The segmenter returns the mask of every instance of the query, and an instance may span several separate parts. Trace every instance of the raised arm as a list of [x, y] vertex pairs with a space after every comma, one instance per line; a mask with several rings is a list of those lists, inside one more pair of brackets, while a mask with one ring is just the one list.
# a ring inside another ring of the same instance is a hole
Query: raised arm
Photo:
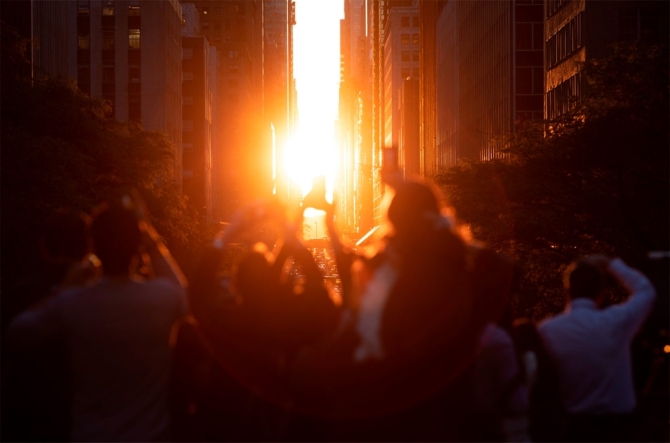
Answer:
[[629, 299], [623, 304], [610, 307], [611, 313], [620, 317], [623, 330], [631, 339], [639, 329], [650, 313], [656, 297], [656, 292], [654, 287], [650, 280], [641, 272], [629, 266], [619, 258], [610, 259], [607, 270], [627, 288], [631, 294]]

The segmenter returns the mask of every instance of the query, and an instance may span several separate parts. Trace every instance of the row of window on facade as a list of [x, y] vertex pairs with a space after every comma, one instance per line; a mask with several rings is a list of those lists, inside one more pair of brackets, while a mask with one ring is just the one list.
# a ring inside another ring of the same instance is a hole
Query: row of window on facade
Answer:
[[419, 27], [419, 17], [417, 16], [412, 17], [406, 16], [402, 16], [400, 19], [401, 23], [401, 27], [410, 27], [410, 22], [412, 27]]
[[[221, 7], [217, 7], [211, 8], [209, 6], [205, 6], [201, 8], [201, 13], [204, 17], [210, 15], [210, 9], [214, 15], [221, 15], [223, 11]], [[236, 2], [229, 5], [231, 12], [235, 12], [239, 15], [244, 16], [246, 11], [244, 5], [240, 2]]]
[[577, 73], [554, 88], [547, 92], [545, 104], [547, 118], [551, 120], [564, 114], [575, 107], [579, 101], [582, 94], [581, 73]]
[[[79, 16], [86, 16], [90, 15], [90, 0], [78, 0], [77, 8]], [[140, 16], [140, 0], [130, 0], [128, 6], [128, 16]], [[115, 5], [113, 1], [105, 1], [102, 6], [102, 16], [115, 16]]]
[[410, 68], [405, 67], [401, 68], [401, 78], [405, 79], [411, 76], [411, 77], [418, 78], [419, 76], [419, 68]]
[[574, 17], [546, 42], [546, 49], [545, 53], [546, 61], [546, 68], [551, 69], [563, 61], [582, 47], [582, 12]]
[[[102, 47], [103, 50], [108, 50], [115, 49], [115, 34], [113, 29], [111, 29], [102, 31], [103, 36]], [[140, 29], [128, 29], [128, 49], [140, 49]], [[90, 49], [90, 35], [86, 34], [84, 35], [78, 35], [78, 49]]]
[[401, 44], [410, 44], [410, 40], [412, 44], [419, 44], [419, 34], [412, 34], [411, 37], [411, 41], [410, 38], [410, 34], [401, 34]]
[[414, 61], [419, 61], [419, 51], [411, 51], [411, 60], [410, 57], [410, 51], [401, 51], [401, 61], [405, 62]]

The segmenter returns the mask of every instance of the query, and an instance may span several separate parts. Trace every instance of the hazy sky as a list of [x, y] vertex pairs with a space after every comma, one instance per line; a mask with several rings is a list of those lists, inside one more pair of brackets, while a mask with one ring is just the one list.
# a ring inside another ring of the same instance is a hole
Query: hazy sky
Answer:
[[296, 0], [296, 25], [294, 29], [294, 63], [298, 94], [300, 120], [303, 126], [312, 127], [316, 124], [321, 130], [326, 126], [332, 131], [333, 123], [337, 116], [340, 61], [339, 56], [339, 32], [340, 20], [343, 16], [343, 0]]
[[296, 0], [296, 24], [294, 28], [294, 71], [298, 93], [299, 125], [298, 131], [288, 150], [284, 161], [291, 177], [302, 186], [304, 193], [311, 187], [311, 180], [316, 175], [326, 175], [329, 189], [332, 193], [334, 176], [337, 174], [338, 150], [334, 137], [334, 123], [337, 118], [340, 68], [339, 43], [339, 26], [344, 11], [343, 0]]

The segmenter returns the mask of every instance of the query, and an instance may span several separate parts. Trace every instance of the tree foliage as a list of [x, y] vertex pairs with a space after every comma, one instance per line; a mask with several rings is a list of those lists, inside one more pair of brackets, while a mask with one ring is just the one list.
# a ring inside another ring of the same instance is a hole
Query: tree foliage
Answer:
[[669, 147], [668, 52], [666, 47], [639, 47], [635, 45], [618, 45], [611, 56], [586, 62], [583, 67], [584, 97], [571, 111], [554, 121], [530, 122], [519, 125], [516, 132], [506, 140], [507, 159], [488, 162], [467, 162], [438, 174], [436, 179], [445, 189], [460, 218], [470, 224], [474, 235], [500, 251], [516, 257], [523, 268], [523, 278], [517, 302], [519, 312], [542, 318], [563, 306], [561, 282], [563, 268], [573, 259], [590, 253], [602, 253], [621, 256], [640, 266], [646, 251], [669, 249]]
[[211, 240], [211, 233], [193, 208], [189, 206], [172, 179], [174, 148], [163, 133], [142, 131], [138, 124], [121, 124], [109, 118], [110, 108], [109, 103], [83, 95], [74, 82], [60, 78], [50, 78], [31, 81], [27, 74], [27, 61], [22, 57], [27, 42], [3, 27], [2, 58], [2, 255], [3, 320], [35, 298], [45, 295], [45, 289], [40, 283], [41, 272], [37, 237], [43, 221], [57, 209], [66, 207], [78, 211], [89, 212], [104, 200], [117, 197], [135, 188], [145, 200], [157, 230], [164, 237], [178, 262], [187, 272], [205, 242]]

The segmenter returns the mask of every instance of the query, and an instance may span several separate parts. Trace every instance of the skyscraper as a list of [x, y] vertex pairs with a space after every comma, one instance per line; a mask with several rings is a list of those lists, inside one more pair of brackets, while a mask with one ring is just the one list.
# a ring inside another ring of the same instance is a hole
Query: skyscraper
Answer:
[[436, 83], [436, 105], [438, 166], [443, 168], [456, 165], [461, 158], [488, 160], [501, 157], [502, 139], [514, 131], [516, 122], [525, 119], [541, 118], [543, 103], [543, 16], [543, 0], [486, 0], [474, 1], [447, 1], [440, 12], [437, 24]]
[[194, 4], [182, 4], [183, 12], [182, 44], [183, 50], [183, 81], [182, 85], [183, 97], [183, 191], [189, 201], [199, 212], [203, 220], [212, 223], [212, 146], [216, 141], [216, 131], [213, 130], [220, 120], [216, 105], [217, 88], [219, 81], [219, 57], [215, 47], [209, 45], [208, 39], [200, 34], [199, 14]]
[[588, 0], [569, 1], [565, 0], [547, 0], [545, 4], [545, 33], [543, 39], [545, 43], [545, 87], [546, 91], [545, 118], [550, 120], [556, 118], [570, 110], [582, 97], [581, 63], [588, 58], [596, 58], [606, 56], [612, 50], [611, 45], [616, 42], [625, 41], [637, 41], [643, 44], [656, 43], [668, 44], [668, 2], [659, 0], [600, 0], [596, 1]]

